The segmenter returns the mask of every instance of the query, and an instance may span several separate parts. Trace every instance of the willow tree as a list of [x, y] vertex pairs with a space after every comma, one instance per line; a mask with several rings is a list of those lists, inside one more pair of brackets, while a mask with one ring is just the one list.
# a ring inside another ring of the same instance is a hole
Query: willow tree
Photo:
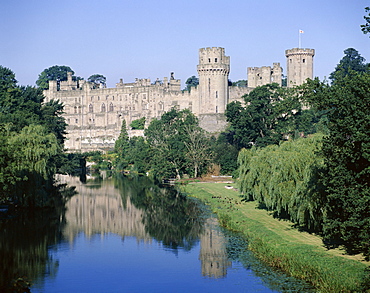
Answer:
[[322, 135], [315, 135], [308, 138], [303, 138], [282, 143], [280, 146], [272, 145], [259, 149], [255, 148], [241, 150], [238, 158], [239, 166], [239, 179], [240, 189], [248, 200], [254, 199], [258, 201], [260, 205], [270, 210], [275, 212], [277, 216], [287, 218], [300, 225], [310, 229], [320, 230], [324, 211], [320, 209], [322, 206], [321, 195], [317, 178], [318, 171], [322, 168], [323, 160], [317, 153], [321, 146]]

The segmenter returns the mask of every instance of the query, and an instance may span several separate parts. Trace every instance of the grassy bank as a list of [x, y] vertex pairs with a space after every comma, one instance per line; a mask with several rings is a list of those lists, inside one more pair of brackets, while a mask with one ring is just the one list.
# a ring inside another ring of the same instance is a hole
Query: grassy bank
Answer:
[[256, 202], [242, 202], [236, 189], [226, 189], [225, 185], [233, 186], [233, 184], [217, 183], [197, 183], [185, 185], [184, 190], [188, 195], [196, 197], [208, 204], [218, 215], [220, 223], [227, 228], [241, 232], [248, 240], [250, 249], [262, 260], [268, 264], [279, 268], [293, 276], [310, 282], [321, 292], [370, 292], [369, 283], [369, 270], [366, 274], [365, 269], [369, 267], [369, 263], [362, 261], [360, 256], [345, 256], [341, 250], [327, 250], [323, 245], [320, 237], [294, 229], [290, 222], [274, 219], [267, 211], [256, 208]]

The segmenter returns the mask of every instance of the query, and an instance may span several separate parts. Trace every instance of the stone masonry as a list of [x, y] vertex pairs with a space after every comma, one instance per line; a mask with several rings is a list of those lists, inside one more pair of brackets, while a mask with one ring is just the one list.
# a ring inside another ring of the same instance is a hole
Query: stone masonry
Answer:
[[[180, 110], [189, 109], [199, 118], [200, 126], [212, 133], [221, 132], [226, 126], [226, 120], [224, 114], [227, 104], [233, 101], [242, 100], [242, 96], [250, 92], [255, 87], [275, 82], [281, 85], [282, 77], [282, 69], [279, 63], [274, 63], [272, 68], [267, 66], [248, 68], [248, 87], [228, 86], [228, 78], [230, 67], [230, 57], [225, 55], [225, 49], [217, 47], [199, 49], [199, 63], [197, 67], [199, 79], [199, 86], [191, 88], [190, 92], [181, 90], [181, 81], [175, 78], [172, 72], [170, 76], [153, 82], [149, 79], [137, 79], [131, 83], [123, 83], [122, 78], [115, 88], [96, 87], [96, 85], [86, 81], [73, 81], [69, 72], [67, 81], [61, 81], [58, 86], [57, 81], [49, 81], [49, 89], [44, 92], [46, 102], [53, 99], [61, 101], [64, 105], [64, 116], [68, 125], [65, 147], [70, 151], [108, 150], [114, 147], [115, 141], [119, 136], [123, 119], [125, 119], [128, 127], [133, 120], [145, 117], [148, 124], [154, 118], [160, 118], [162, 114], [174, 107]], [[313, 63], [314, 49], [296, 49], [286, 50], [288, 74], [287, 78], [289, 86], [302, 84], [308, 78], [313, 78]], [[135, 131], [128, 129], [130, 135], [142, 135], [142, 131]]]

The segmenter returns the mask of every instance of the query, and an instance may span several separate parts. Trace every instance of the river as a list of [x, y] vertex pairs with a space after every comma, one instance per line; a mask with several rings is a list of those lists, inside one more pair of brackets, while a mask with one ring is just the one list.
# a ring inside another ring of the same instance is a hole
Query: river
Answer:
[[247, 244], [244, 239], [220, 228], [216, 218], [198, 201], [180, 194], [174, 189], [157, 187], [146, 178], [129, 179], [124, 177], [105, 180], [89, 180], [82, 184], [77, 177], [62, 176], [59, 181], [76, 187], [77, 194], [71, 197], [60, 211], [52, 214], [44, 213], [31, 214], [0, 220], [0, 255], [2, 264], [0, 271], [0, 288], [5, 288], [5, 284], [11, 280], [19, 287], [25, 282], [31, 282], [30, 292], [207, 292], [313, 292], [308, 285], [274, 270], [259, 262], [247, 248]]

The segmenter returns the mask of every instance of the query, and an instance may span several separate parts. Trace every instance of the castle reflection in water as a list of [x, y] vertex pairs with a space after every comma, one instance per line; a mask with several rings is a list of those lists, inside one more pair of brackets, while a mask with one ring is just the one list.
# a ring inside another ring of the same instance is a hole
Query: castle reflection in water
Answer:
[[[103, 235], [109, 233], [120, 235], [123, 239], [128, 236], [136, 238], [138, 242], [143, 242], [150, 243], [152, 238], [146, 230], [143, 219], [144, 211], [136, 207], [132, 203], [128, 195], [124, 203], [119, 191], [112, 182], [106, 181], [99, 182], [96, 186], [89, 184], [82, 184], [77, 177], [60, 176], [59, 181], [76, 187], [78, 194], [74, 196], [67, 202], [66, 221], [66, 225], [63, 233], [65, 238], [73, 245], [74, 240], [77, 235], [82, 232], [88, 237], [98, 234]], [[199, 235], [200, 243], [200, 251], [199, 258], [201, 262], [202, 275], [206, 277], [215, 278], [221, 278], [227, 275], [227, 267], [231, 267], [231, 261], [229, 261], [226, 250], [226, 240], [215, 218], [210, 218], [206, 220], [202, 233]]]

